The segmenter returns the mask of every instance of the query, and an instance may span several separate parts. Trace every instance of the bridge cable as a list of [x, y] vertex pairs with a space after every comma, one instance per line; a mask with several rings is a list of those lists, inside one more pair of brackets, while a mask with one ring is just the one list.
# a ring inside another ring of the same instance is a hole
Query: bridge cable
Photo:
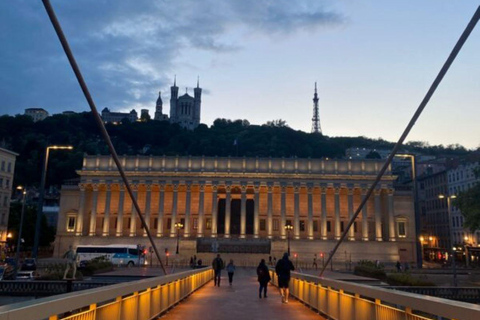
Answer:
[[161, 258], [150, 231], [141, 212], [140, 208], [127, 178], [124, 170], [104, 124], [98, 112], [95, 104], [86, 84], [66, 38], [52, 6], [49, 0], [42, 0], [45, 8], [58, 37], [68, 59], [91, 110], [95, 120], [108, 147], [113, 159], [115, 162], [119, 173], [141, 221], [142, 226], [148, 237], [163, 271], [165, 275], [167, 274], [166, 270], [162, 262]]
[[377, 185], [380, 181], [383, 175], [392, 162], [393, 158], [420, 116], [432, 96], [458, 54], [480, 18], [480, 6], [479, 6], [454, 47], [437, 76], [405, 129], [403, 133], [395, 145], [377, 176], [349, 222], [340, 238], [331, 252], [326, 262], [323, 266], [319, 276], [323, 276], [324, 271], [332, 259], [334, 255], [345, 238], [349, 230], [368, 200]]

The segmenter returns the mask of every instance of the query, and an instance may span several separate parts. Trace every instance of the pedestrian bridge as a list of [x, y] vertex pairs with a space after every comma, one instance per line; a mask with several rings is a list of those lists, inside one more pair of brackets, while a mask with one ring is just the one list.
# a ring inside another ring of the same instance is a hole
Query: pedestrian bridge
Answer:
[[[255, 269], [238, 269], [235, 275], [233, 286], [229, 286], [225, 273], [220, 287], [213, 287], [213, 273], [211, 269], [199, 269], [158, 277], [54, 296], [0, 307], [0, 320], [37, 320], [41, 319], [58, 320], [62, 319], [75, 320], [114, 320], [172, 319], [204, 320], [213, 319], [247, 319], [252, 316], [258, 319], [286, 319], [290, 320], [329, 319], [395, 320], [400, 319], [416, 320], [425, 319], [480, 319], [480, 306], [461, 302], [391, 290], [297, 273], [293, 273], [290, 288], [291, 294], [297, 299], [290, 299], [289, 304], [282, 304], [277, 288], [270, 286], [267, 299], [259, 299], [256, 278]], [[276, 278], [272, 273], [272, 284], [276, 284]]]

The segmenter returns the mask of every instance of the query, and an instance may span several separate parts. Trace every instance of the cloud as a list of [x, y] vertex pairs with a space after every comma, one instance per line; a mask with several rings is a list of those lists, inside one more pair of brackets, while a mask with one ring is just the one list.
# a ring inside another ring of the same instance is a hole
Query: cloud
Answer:
[[[158, 89], [164, 91], [169, 86], [179, 58], [192, 49], [214, 53], [233, 54], [242, 48], [234, 31], [240, 29], [266, 37], [278, 34], [292, 34], [342, 22], [342, 16], [325, 8], [330, 1], [306, 0], [234, 0], [228, 1], [206, 0], [159, 1], [133, 0], [115, 1], [111, 0], [65, 1], [52, 1], [57, 15], [99, 108], [127, 109], [139, 105], [154, 105]], [[45, 108], [51, 112], [59, 112], [66, 109], [75, 110], [87, 110], [87, 106], [75, 79], [40, 1], [17, 0], [0, 2], [0, 39], [3, 48], [0, 52], [0, 113], [21, 113], [23, 108], [37, 106]]]

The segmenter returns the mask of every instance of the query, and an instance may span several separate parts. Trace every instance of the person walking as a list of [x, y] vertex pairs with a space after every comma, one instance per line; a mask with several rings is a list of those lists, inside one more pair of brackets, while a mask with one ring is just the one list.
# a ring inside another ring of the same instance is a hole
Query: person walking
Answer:
[[68, 270], [73, 269], [73, 274], [71, 278], [71, 279], [75, 279], [76, 274], [77, 262], [77, 254], [73, 249], [71, 245], [70, 245], [68, 250], [63, 256], [64, 259], [66, 259], [66, 268], [64, 273], [63, 280], [67, 279]]
[[315, 268], [316, 271], [318, 267], [317, 262], [317, 254], [314, 254], [313, 263], [312, 267]]
[[221, 274], [221, 270], [224, 269], [224, 263], [222, 259], [220, 258], [220, 254], [217, 254], [217, 256], [212, 262], [212, 267], [214, 271], [214, 285], [220, 287]]
[[229, 280], [229, 285], [232, 286], [233, 278], [236, 267], [234, 264], [234, 262], [232, 258], [226, 268], [228, 274]]
[[269, 270], [265, 262], [265, 259], [262, 259], [258, 267], [257, 268], [257, 273], [259, 285], [259, 297], [261, 300], [262, 296], [262, 290], [263, 292], [263, 297], [267, 299], [267, 291], [268, 283], [271, 279], [270, 275]]
[[282, 299], [282, 303], [288, 303], [289, 291], [290, 272], [295, 270], [293, 264], [289, 259], [288, 253], [284, 253], [282, 259], [279, 259], [276, 265], [275, 270], [278, 277], [278, 285]]

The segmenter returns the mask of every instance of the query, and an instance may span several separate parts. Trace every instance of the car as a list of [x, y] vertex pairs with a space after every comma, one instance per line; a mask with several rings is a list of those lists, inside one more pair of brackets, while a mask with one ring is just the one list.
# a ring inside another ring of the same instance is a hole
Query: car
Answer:
[[32, 258], [26, 258], [22, 264], [20, 270], [23, 271], [36, 271], [37, 267], [36, 263], [36, 259]]
[[20, 271], [18, 272], [17, 273], [16, 280], [34, 280], [36, 277], [36, 272], [34, 271]]

